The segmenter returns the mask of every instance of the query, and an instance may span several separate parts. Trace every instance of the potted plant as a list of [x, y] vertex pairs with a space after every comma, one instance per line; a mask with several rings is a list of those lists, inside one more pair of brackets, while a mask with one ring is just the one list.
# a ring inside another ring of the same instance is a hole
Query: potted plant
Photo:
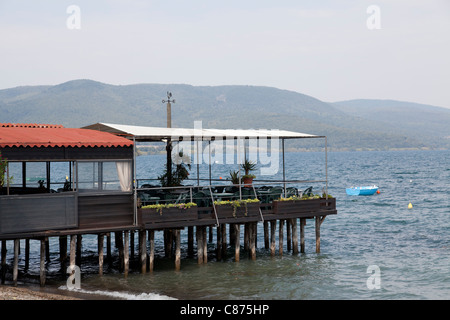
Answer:
[[233, 185], [238, 185], [240, 183], [239, 178], [239, 171], [230, 171], [230, 178]]
[[243, 164], [241, 164], [241, 168], [244, 170], [245, 174], [242, 178], [243, 180], [244, 186], [249, 186], [252, 184], [253, 180], [256, 176], [255, 175], [250, 173], [252, 171], [256, 170], [257, 166], [255, 162], [252, 162], [246, 159], [245, 160]]
[[169, 173], [167, 165], [162, 175], [157, 178], [159, 179], [162, 187], [168, 187], [181, 186], [182, 181], [188, 178], [189, 174], [188, 170], [192, 169], [191, 168], [190, 161], [189, 157], [184, 155], [182, 150], [176, 156], [174, 161], [175, 165], [175, 168], [171, 170], [171, 174], [169, 177]]

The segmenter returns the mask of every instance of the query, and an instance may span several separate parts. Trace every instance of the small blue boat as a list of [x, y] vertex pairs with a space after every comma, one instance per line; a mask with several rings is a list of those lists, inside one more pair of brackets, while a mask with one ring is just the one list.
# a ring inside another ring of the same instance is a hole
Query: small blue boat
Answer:
[[346, 188], [346, 191], [347, 195], [372, 195], [376, 193], [378, 189], [379, 188], [375, 185], [371, 186], [367, 186], [357, 187]]

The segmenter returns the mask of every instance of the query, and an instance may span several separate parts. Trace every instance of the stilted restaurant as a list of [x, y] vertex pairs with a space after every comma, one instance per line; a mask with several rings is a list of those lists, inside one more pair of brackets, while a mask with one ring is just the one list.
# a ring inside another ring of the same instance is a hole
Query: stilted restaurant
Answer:
[[[58, 237], [61, 267], [64, 271], [67, 266], [73, 271], [81, 253], [82, 237], [89, 234], [98, 236], [98, 258], [99, 274], [103, 274], [104, 254], [110, 255], [112, 235], [119, 253], [121, 271], [127, 276], [130, 266], [130, 256], [135, 256], [135, 235], [138, 234], [138, 256], [140, 273], [152, 272], [154, 268], [155, 244], [155, 232], [164, 232], [164, 248], [168, 256], [173, 256], [175, 269], [181, 270], [181, 236], [187, 236], [189, 256], [196, 256], [199, 264], [207, 263], [208, 258], [221, 259], [231, 247], [234, 251], [234, 261], [240, 261], [242, 246], [251, 259], [256, 259], [257, 225], [262, 223], [265, 248], [273, 255], [283, 254], [283, 240], [293, 253], [305, 252], [305, 224], [307, 219], [313, 219], [315, 227], [316, 252], [320, 252], [320, 227], [327, 215], [337, 214], [336, 199], [328, 195], [327, 154], [327, 137], [282, 130], [227, 130], [195, 128], [166, 128], [97, 123], [81, 128], [68, 128], [58, 125], [0, 123], [0, 226], [1, 254], [1, 281], [5, 283], [7, 256], [6, 241], [14, 241], [12, 280], [15, 285], [18, 280], [18, 261], [20, 240], [25, 240], [25, 264], [29, 258], [29, 241], [40, 241], [40, 285], [45, 286], [46, 270], [45, 261], [49, 259], [49, 237]], [[285, 171], [285, 142], [289, 139], [323, 139], [325, 180], [290, 180]], [[167, 147], [166, 181], [144, 177], [136, 169], [137, 145], [143, 143], [158, 143]], [[257, 179], [248, 182], [244, 164], [251, 170], [250, 147], [260, 147], [268, 145], [280, 155], [279, 165], [283, 178], [276, 180]], [[225, 179], [219, 180], [211, 178], [211, 158], [218, 141], [221, 147], [236, 151], [237, 164], [234, 180]], [[173, 162], [178, 169], [192, 160], [199, 167], [201, 156], [203, 160], [209, 159], [209, 179], [192, 176], [177, 184], [179, 171], [172, 171]], [[65, 172], [65, 181], [54, 181], [51, 173], [55, 167]], [[41, 178], [31, 177], [29, 172], [38, 165], [43, 173]], [[208, 252], [207, 243], [212, 241], [214, 232], [216, 241], [215, 252]], [[320, 195], [313, 195], [312, 184], [319, 185]], [[278, 254], [276, 239], [278, 231]]]

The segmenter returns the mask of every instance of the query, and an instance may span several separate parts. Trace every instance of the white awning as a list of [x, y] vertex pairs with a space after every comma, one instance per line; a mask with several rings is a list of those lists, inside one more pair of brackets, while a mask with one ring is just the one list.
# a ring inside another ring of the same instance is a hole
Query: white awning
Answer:
[[97, 123], [82, 128], [89, 129], [112, 133], [117, 135], [122, 136], [142, 142], [159, 141], [170, 139], [173, 141], [218, 140], [233, 139], [283, 139], [306, 138], [324, 138], [324, 136], [320, 136], [309, 134], [283, 130], [274, 129], [270, 130], [264, 129], [214, 129], [192, 128], [175, 128], [151, 127], [127, 125], [103, 123]]

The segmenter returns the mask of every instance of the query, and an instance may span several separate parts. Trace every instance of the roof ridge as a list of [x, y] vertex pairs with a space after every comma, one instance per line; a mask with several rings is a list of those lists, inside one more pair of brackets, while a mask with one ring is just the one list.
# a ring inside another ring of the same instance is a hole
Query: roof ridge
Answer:
[[0, 127], [11, 127], [30, 128], [64, 128], [64, 126], [63, 125], [47, 124], [42, 124], [24, 123], [0, 123]]

